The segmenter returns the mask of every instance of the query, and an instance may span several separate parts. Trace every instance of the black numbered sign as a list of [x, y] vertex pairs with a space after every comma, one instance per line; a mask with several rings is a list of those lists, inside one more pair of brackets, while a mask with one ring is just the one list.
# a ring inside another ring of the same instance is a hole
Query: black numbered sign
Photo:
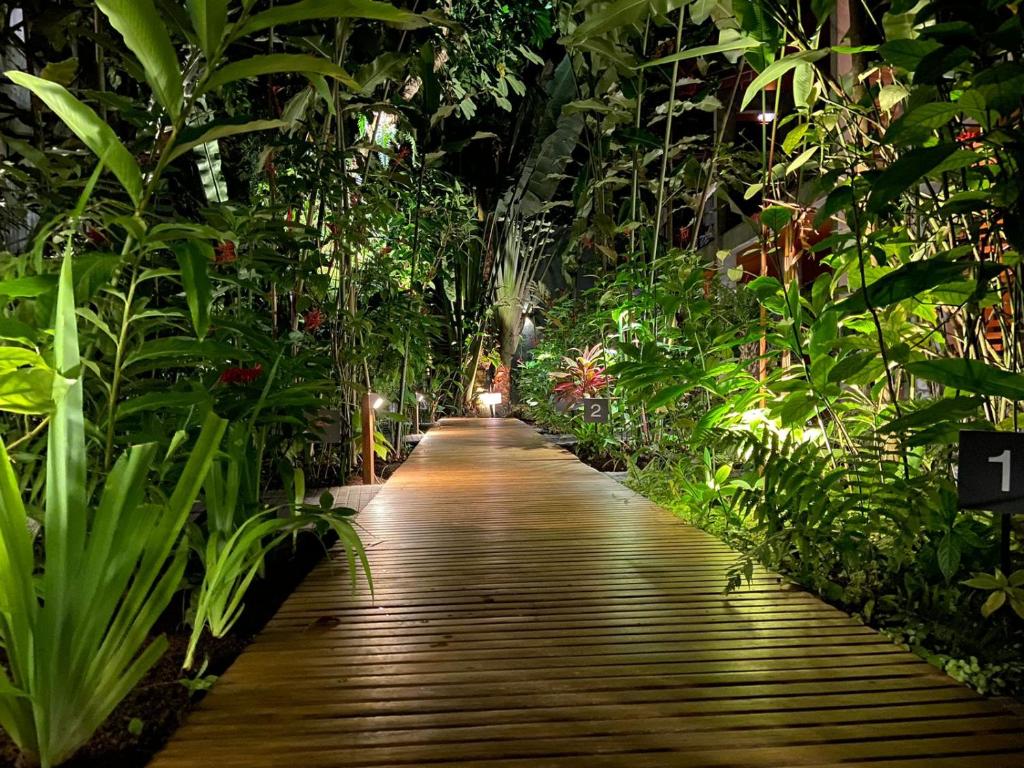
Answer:
[[959, 503], [963, 509], [982, 509], [1006, 513], [1021, 512], [1024, 507], [1024, 433], [964, 430], [960, 432], [958, 479]]
[[607, 423], [609, 418], [609, 398], [584, 398], [583, 403], [584, 421], [588, 423]]

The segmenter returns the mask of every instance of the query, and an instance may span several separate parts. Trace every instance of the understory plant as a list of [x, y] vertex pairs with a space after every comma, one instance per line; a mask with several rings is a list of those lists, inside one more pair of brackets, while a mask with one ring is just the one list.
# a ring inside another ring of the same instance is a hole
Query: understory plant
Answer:
[[206, 419], [176, 482], [155, 484], [152, 477], [162, 462], [155, 442], [130, 447], [113, 465], [102, 483], [91, 482], [83, 406], [83, 367], [79, 352], [71, 252], [65, 256], [57, 293], [54, 325], [55, 403], [48, 430], [45, 505], [42, 520], [42, 557], [38, 582], [33, 547], [34, 536], [13, 463], [0, 439], [0, 642], [6, 654], [6, 670], [0, 668], [0, 723], [19, 747], [28, 762], [50, 768], [72, 756], [166, 650], [167, 641], [149, 636], [153, 626], [180, 587], [188, 555], [182, 533], [227, 423], [211, 413]]

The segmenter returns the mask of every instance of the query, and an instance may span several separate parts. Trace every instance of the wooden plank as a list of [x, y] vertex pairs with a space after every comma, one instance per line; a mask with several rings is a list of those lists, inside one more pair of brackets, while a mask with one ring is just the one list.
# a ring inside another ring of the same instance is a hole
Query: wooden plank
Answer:
[[333, 488], [335, 501], [358, 509], [374, 572], [376, 594], [350, 589], [348, 575], [337, 559], [319, 565], [152, 764], [158, 768], [211, 765], [221, 768], [276, 766], [424, 766], [459, 768], [668, 768], [871, 765], [877, 768], [1020, 768], [1024, 763], [1022, 721], [997, 703], [984, 700], [850, 617], [758, 568], [750, 588], [725, 596], [724, 571], [738, 556], [723, 543], [681, 522], [513, 420], [447, 420], [428, 434], [389, 482], [369, 492]]

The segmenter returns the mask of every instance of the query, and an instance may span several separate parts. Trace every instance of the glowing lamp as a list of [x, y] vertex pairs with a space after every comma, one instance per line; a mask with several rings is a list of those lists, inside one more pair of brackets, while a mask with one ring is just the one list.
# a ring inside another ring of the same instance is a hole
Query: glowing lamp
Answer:
[[370, 392], [367, 397], [372, 409], [377, 411], [389, 402], [381, 394]]
[[484, 405], [493, 406], [501, 404], [502, 400], [502, 393], [498, 392], [484, 392], [479, 397], [479, 401]]

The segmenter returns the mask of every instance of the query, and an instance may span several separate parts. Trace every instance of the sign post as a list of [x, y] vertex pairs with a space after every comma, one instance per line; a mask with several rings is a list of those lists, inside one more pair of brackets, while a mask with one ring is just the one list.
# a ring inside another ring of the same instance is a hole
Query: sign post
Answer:
[[609, 414], [610, 410], [608, 398], [583, 398], [583, 414], [585, 423], [607, 423], [609, 419]]
[[1008, 574], [1010, 569], [1010, 515], [1024, 511], [1024, 433], [968, 430], [961, 430], [960, 436], [958, 474], [957, 472], [959, 507], [966, 509], [985, 509], [1001, 515], [1001, 565], [1003, 572]]

